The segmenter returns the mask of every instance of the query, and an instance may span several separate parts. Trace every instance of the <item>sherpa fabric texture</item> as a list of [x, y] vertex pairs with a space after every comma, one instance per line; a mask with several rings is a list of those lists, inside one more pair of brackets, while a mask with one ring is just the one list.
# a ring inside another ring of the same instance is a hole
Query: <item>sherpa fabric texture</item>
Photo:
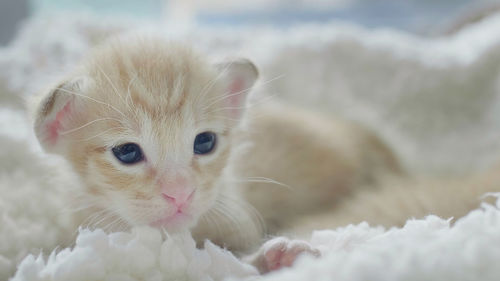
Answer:
[[[131, 234], [108, 234], [83, 230], [73, 244], [78, 228], [67, 214], [71, 212], [71, 203], [64, 200], [75, 184], [56, 158], [42, 154], [33, 135], [23, 107], [23, 100], [78, 62], [91, 47], [110, 35], [138, 28], [162, 32], [168, 37], [186, 41], [214, 56], [240, 55], [254, 60], [263, 74], [255, 95], [275, 95], [286, 100], [356, 120], [376, 130], [394, 149], [411, 172], [424, 174], [457, 173], [480, 169], [500, 158], [500, 15], [493, 16], [446, 37], [424, 38], [392, 30], [370, 30], [339, 23], [295, 26], [289, 29], [266, 27], [258, 30], [241, 27], [224, 29], [205, 27], [183, 30], [167, 27], [153, 28], [151, 23], [99, 19], [66, 14], [29, 20], [11, 45], [0, 49], [0, 143], [4, 149], [0, 150], [0, 280], [6, 280], [15, 274], [17, 264], [24, 259], [15, 280], [89, 280], [102, 274], [109, 280], [173, 280], [219, 280], [231, 274], [244, 278], [254, 272], [226, 252], [210, 244], [206, 250], [196, 250], [187, 236], [177, 244], [159, 241], [153, 230], [137, 230]], [[500, 275], [498, 267], [499, 231], [497, 207], [484, 206], [450, 228], [446, 221], [431, 217], [421, 221], [411, 221], [402, 229], [384, 230], [363, 225], [316, 233], [310, 242], [321, 247], [324, 257], [316, 261], [305, 259], [291, 269], [259, 278], [274, 280], [404, 280], [498, 280]], [[120, 268], [136, 269], [135, 262], [138, 270], [117, 275]], [[166, 261], [176, 261], [184, 257], [175, 270]], [[38, 257], [39, 253], [52, 254], [51, 258]], [[101, 251], [106, 246], [113, 251]]]
[[61, 280], [83, 281], [100, 280], [152, 280], [207, 280], [222, 280], [228, 276], [239, 277], [253, 276], [257, 275], [257, 270], [251, 266], [240, 262], [230, 253], [206, 241], [203, 251], [196, 248], [194, 240], [188, 235], [169, 237], [163, 244], [160, 231], [152, 228], [137, 228], [131, 233], [114, 233], [107, 235], [101, 230], [96, 230], [92, 232], [88, 230], [81, 230], [73, 249], [66, 249], [51, 253], [46, 263], [42, 256], [28, 256], [21, 264], [16, 275], [12, 280]]
[[64, 249], [53, 252], [46, 261], [42, 256], [29, 256], [23, 260], [13, 281], [53, 281], [145, 280], [149, 281], [172, 280], [272, 280], [360, 281], [364, 280], [377, 281], [403, 280], [407, 281], [478, 280], [500, 280], [500, 268], [496, 265], [500, 258], [500, 199], [496, 206], [485, 204], [450, 226], [450, 221], [431, 216], [421, 220], [409, 220], [403, 228], [384, 229], [370, 227], [365, 223], [332, 230], [314, 231], [310, 243], [321, 251], [323, 256], [318, 259], [303, 256], [293, 267], [259, 277], [254, 268], [237, 260], [232, 254], [206, 242], [203, 250], [196, 249], [194, 241], [187, 235], [168, 238], [163, 244], [158, 230], [149, 228], [136, 229], [132, 233], [115, 233], [107, 235], [100, 230], [93, 231], [81, 230], [73, 249]]

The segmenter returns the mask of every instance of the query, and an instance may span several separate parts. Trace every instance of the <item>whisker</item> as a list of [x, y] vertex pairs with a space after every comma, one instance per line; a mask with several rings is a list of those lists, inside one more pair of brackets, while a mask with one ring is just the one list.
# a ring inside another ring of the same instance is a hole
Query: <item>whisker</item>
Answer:
[[122, 221], [121, 219], [117, 225], [113, 227], [115, 230], [116, 231], [122, 232], [127, 230], [130, 227], [128, 223], [122, 219]]
[[125, 209], [125, 207], [121, 207], [123, 208], [107, 209], [105, 210], [108, 211], [103, 214], [105, 215], [102, 215], [100, 220], [95, 222], [89, 226], [91, 226], [91, 228], [102, 228], [103, 230], [103, 227], [99, 227], [100, 224], [107, 220], [113, 219], [115, 217], [121, 218], [120, 217], [118, 214], [120, 210]]
[[133, 75], [135, 76], [131, 79], [130, 80], [127, 87], [127, 95], [125, 99], [125, 101], [128, 107], [131, 108], [130, 103], [129, 105], [129, 100], [130, 102], [132, 98], [131, 97], [131, 92], [130, 88], [132, 84], [138, 77], [137, 75]]
[[246, 182], [268, 183], [270, 183], [275, 184], [280, 186], [285, 187], [291, 190], [294, 189], [294, 188], [289, 185], [278, 181], [270, 178], [262, 177], [247, 177], [247, 178], [239, 180], [235, 180], [237, 181]]
[[[92, 222], [104, 213], [108, 211], [104, 209], [103, 210], [96, 212], [86, 218], [80, 225], [81, 227], [89, 229], [91, 228], [90, 225], [91, 221]], [[78, 233], [78, 229], [76, 229], [73, 234], [77, 234]]]
[[228, 94], [229, 93], [225, 93], [222, 95], [214, 98], [216, 99], [212, 101], [208, 101], [211, 102], [203, 108], [204, 111], [216, 103], [225, 99], [229, 98], [233, 96], [239, 95], [243, 93], [245, 93], [253, 89], [255, 89], [263, 86], [272, 82], [285, 76], [286, 75], [282, 74], [258, 84], [256, 86], [252, 86], [234, 93]]
[[91, 228], [95, 226], [97, 220], [101, 221], [102, 218], [106, 218], [108, 214], [109, 211], [107, 209], [103, 209], [102, 211], [96, 212], [96, 214], [92, 216], [92, 218], [86, 225], [87, 228]]
[[285, 74], [282, 74], [278, 75], [272, 78], [257, 84], [257, 87], [262, 87], [262, 86], [270, 83], [274, 81], [282, 78], [286, 76]]
[[[197, 120], [199, 122], [207, 121], [220, 120], [226, 120], [234, 123], [238, 123], [242, 119], [231, 118], [225, 115], [211, 115], [209, 116], [204, 116], [204, 117]], [[249, 120], [256, 120], [260, 118], [262, 118], [266, 116], [264, 113], [260, 112], [247, 112], [245, 118]], [[238, 125], [236, 124], [223, 124], [228, 128], [233, 128]], [[250, 113], [252, 114], [247, 114]]]
[[122, 96], [120, 95], [118, 90], [115, 86], [110, 78], [97, 63], [96, 66], [103, 75], [107, 80], [113, 89], [114, 91], [121, 101], [125, 103]]
[[245, 105], [240, 106], [236, 107], [226, 107], [216, 108], [212, 110], [205, 113], [206, 114], [210, 114], [221, 111], [225, 110], [244, 109], [249, 109], [266, 103], [270, 101], [274, 98], [275, 95], [269, 95], [265, 97], [263, 97], [260, 99], [251, 103], [248, 103]]
[[96, 99], [92, 98], [88, 96], [83, 95], [76, 92], [67, 90], [68, 89], [60, 88], [55, 88], [67, 94], [71, 94], [87, 99], [106, 106], [114, 110], [120, 114], [124, 117], [126, 117], [126, 115], [122, 112], [112, 105]]
[[260, 213], [254, 206], [249, 203], [245, 201], [235, 199], [226, 195], [222, 194], [218, 200], [217, 201], [219, 204], [227, 206], [229, 202], [236, 206], [238, 206], [242, 208], [247, 211], [249, 215], [250, 215], [257, 220], [257, 226], [261, 228], [260, 229], [264, 230], [265, 229], [265, 225], [264, 220], [261, 215]]
[[207, 117], [205, 118], [199, 119], [199, 122], [206, 121], [206, 120], [211, 121], [215, 119], [226, 120], [234, 122], [240, 121], [240, 119], [232, 118], [224, 116], [209, 116], [211, 117]]
[[64, 209], [60, 210], [60, 213], [76, 213], [85, 210], [90, 209], [90, 208], [98, 206], [97, 204], [93, 203], [82, 206], [81, 206], [74, 208], [62, 208]]
[[[234, 96], [239, 95], [245, 92], [246, 91], [237, 91], [239, 92], [229, 94], [225, 93], [219, 97], [217, 98], [213, 101], [208, 101], [211, 102], [202, 109], [205, 110], [213, 105], [218, 102], [231, 97]], [[248, 88], [248, 90], [250, 89], [252, 88]]]
[[[215, 226], [215, 231], [219, 234], [224, 227], [222, 227], [222, 225], [223, 217], [221, 221], [221, 216], [217, 210], [218, 209], [211, 209], [206, 215], [206, 219], [210, 224]], [[232, 225], [231, 223], [228, 225]]]
[[200, 101], [212, 88], [218, 80], [226, 74], [233, 62], [231, 61], [213, 80], [207, 83], [207, 85], [201, 90], [197, 100]]
[[107, 118], [102, 118], [96, 119], [76, 128], [75, 128], [61, 132], [60, 134], [63, 135], [69, 134], [77, 131], [84, 128], [97, 122], [111, 120], [116, 121], [121, 123], [121, 120], [115, 118], [109, 117], [105, 117]]
[[123, 221], [123, 219], [121, 217], [117, 216], [117, 218], [113, 220], [113, 221], [106, 225], [102, 227], [101, 227], [104, 231], [109, 232], [113, 230], [116, 225], [122, 223]]
[[244, 201], [238, 200], [225, 195], [221, 195], [216, 201], [215, 210], [219, 208], [223, 210], [222, 214], [232, 220], [236, 224], [242, 224], [240, 219], [236, 219], [232, 216], [240, 216], [243, 214], [238, 214], [236, 213], [241, 211], [245, 214], [250, 215], [249, 219], [253, 218], [257, 220], [257, 226], [264, 230], [263, 218], [262, 220], [259, 212], [250, 204]]
[[75, 141], [87, 141], [96, 137], [98, 137], [102, 135], [107, 133], [107, 132], [121, 128], [126, 130], [129, 128], [121, 126], [116, 126], [118, 127], [113, 127], [105, 130], [93, 136], [88, 137], [83, 139], [79, 139]]

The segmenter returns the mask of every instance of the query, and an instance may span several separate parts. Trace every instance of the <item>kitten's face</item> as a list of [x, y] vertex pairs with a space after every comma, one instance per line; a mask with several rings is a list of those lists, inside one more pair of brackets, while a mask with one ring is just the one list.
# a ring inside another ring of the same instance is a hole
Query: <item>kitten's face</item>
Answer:
[[219, 182], [231, 150], [230, 135], [242, 113], [240, 108], [244, 106], [246, 89], [251, 87], [257, 74], [253, 65], [246, 61], [237, 61], [221, 67], [212, 66], [185, 48], [152, 40], [137, 42], [115, 42], [95, 53], [78, 77], [51, 92], [41, 107], [35, 129], [40, 142], [47, 150], [61, 153], [69, 160], [85, 182], [89, 193], [101, 207], [108, 209], [131, 225], [149, 225], [171, 229], [192, 227], [201, 215], [211, 208], [219, 196]]

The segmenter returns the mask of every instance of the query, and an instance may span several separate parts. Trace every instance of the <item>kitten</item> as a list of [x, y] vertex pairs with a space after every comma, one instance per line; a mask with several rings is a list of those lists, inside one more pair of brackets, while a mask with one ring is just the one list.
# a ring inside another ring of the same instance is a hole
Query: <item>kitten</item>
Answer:
[[[236, 252], [244, 252], [256, 247], [266, 234], [275, 234], [294, 225], [297, 218], [331, 209], [356, 187], [376, 185], [380, 174], [400, 174], [401, 170], [390, 150], [371, 132], [355, 124], [272, 102], [260, 106], [250, 103], [248, 96], [258, 76], [257, 68], [248, 60], [238, 59], [212, 64], [188, 47], [154, 38], [127, 37], [115, 39], [97, 48], [77, 70], [44, 94], [36, 113], [35, 132], [43, 148], [48, 152], [59, 154], [66, 158], [83, 183], [85, 194], [98, 210], [106, 211], [115, 226], [151, 225], [172, 232], [190, 229], [197, 240], [209, 239]], [[268, 242], [252, 259], [263, 272], [291, 263], [300, 251], [318, 254], [306, 244], [281, 239]], [[290, 254], [280, 257], [270, 254], [284, 250], [288, 244]]]

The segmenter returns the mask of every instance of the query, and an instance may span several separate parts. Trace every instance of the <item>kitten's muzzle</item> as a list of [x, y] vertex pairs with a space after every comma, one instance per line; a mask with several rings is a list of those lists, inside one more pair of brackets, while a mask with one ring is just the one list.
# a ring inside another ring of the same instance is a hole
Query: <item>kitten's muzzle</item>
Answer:
[[168, 202], [176, 206], [177, 210], [176, 214], [177, 213], [181, 213], [188, 207], [192, 200], [194, 196], [195, 190], [193, 189], [189, 194], [185, 193], [178, 194], [177, 196], [173, 196], [168, 194], [164, 192], [161, 194], [164, 199]]

